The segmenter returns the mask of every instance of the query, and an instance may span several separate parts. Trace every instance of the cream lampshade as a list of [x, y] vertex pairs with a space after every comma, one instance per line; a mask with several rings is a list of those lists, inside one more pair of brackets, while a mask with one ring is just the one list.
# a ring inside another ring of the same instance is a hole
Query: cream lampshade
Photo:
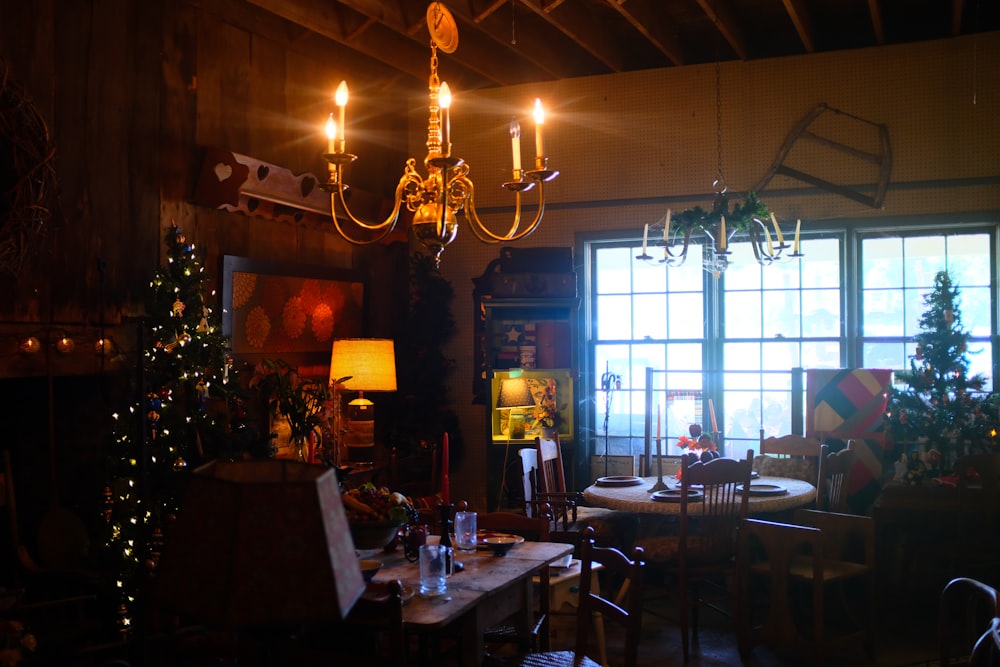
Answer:
[[347, 452], [347, 462], [355, 464], [375, 462], [374, 423], [374, 403], [364, 396], [364, 392], [387, 391], [397, 391], [396, 381], [394, 343], [392, 339], [340, 339], [334, 341], [331, 357], [330, 382], [343, 377], [349, 377], [342, 383], [345, 390], [358, 392], [358, 397], [348, 403], [345, 441]]

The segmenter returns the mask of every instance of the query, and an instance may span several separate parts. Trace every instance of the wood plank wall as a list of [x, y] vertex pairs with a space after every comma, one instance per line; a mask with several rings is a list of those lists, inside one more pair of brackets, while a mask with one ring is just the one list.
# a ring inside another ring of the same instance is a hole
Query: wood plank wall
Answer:
[[[323, 174], [323, 124], [332, 108], [332, 91], [342, 77], [352, 84], [350, 150], [360, 156], [348, 175], [351, 185], [388, 198], [405, 161], [408, 98], [422, 89], [419, 82], [401, 81], [379, 65], [240, 0], [143, 1], [117, 0], [0, 0], [0, 54], [46, 119], [57, 150], [58, 207], [44, 250], [20, 276], [0, 276], [0, 378], [38, 373], [29, 363], [3, 361], [16, 356], [16, 340], [27, 332], [57, 324], [84, 340], [96, 340], [101, 324], [128, 338], [125, 320], [143, 314], [143, 293], [158, 264], [164, 261], [163, 234], [175, 220], [202, 250], [207, 271], [217, 277], [225, 254], [342, 268], [379, 269], [373, 297], [392, 305], [371, 308], [370, 335], [392, 335], [400, 294], [405, 294], [406, 259], [406, 252], [353, 248], [326, 226], [278, 222], [196, 206], [190, 202], [204, 147], [220, 147], [303, 173]], [[59, 359], [57, 373], [98, 372], [104, 368], [89, 354]]]

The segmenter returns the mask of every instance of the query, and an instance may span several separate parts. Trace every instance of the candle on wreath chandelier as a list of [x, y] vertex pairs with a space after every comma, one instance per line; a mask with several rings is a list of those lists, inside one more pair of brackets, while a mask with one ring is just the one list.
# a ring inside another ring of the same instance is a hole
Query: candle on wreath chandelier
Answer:
[[793, 254], [799, 254], [800, 246], [800, 232], [801, 220], [797, 219], [793, 244]]
[[773, 212], [771, 212], [770, 215], [776, 235], [779, 246], [783, 246], [784, 242], [782, 233], [779, 226], [775, 216]]
[[720, 221], [719, 242], [718, 245], [720, 250], [725, 251], [727, 246], [726, 231], [726, 227], [725, 220], [724, 216], [720, 216], [721, 220]]
[[668, 242], [669, 240], [670, 223], [671, 213], [670, 209], [668, 208], [666, 216], [664, 231], [663, 238], [664, 242]]
[[644, 229], [642, 247], [642, 255], [645, 256], [647, 248], [647, 241], [649, 225], [648, 223], [644, 225]]

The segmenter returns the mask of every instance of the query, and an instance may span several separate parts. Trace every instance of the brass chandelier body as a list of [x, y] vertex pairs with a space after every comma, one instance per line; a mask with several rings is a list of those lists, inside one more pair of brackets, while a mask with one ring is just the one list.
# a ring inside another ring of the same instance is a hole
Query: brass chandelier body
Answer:
[[[468, 175], [470, 168], [462, 158], [451, 155], [450, 114], [451, 96], [449, 86], [438, 77], [438, 48], [447, 53], [453, 52], [457, 46], [457, 29], [447, 9], [441, 3], [435, 2], [428, 7], [427, 18], [432, 40], [430, 45], [429, 108], [424, 176], [418, 171], [415, 158], [408, 158], [394, 193], [394, 206], [387, 218], [379, 222], [365, 222], [352, 214], [347, 204], [345, 193], [348, 189], [343, 176], [344, 167], [358, 157], [345, 151], [344, 120], [347, 97], [346, 83], [342, 83], [336, 97], [340, 123], [334, 123], [332, 113], [327, 126], [328, 150], [323, 156], [329, 165], [329, 180], [323, 187], [331, 193], [332, 218], [338, 233], [352, 244], [362, 245], [380, 241], [395, 229], [404, 206], [413, 216], [411, 225], [414, 237], [430, 251], [437, 264], [445, 247], [456, 238], [460, 213], [468, 222], [470, 228], [479, 240], [486, 243], [514, 242], [529, 235], [537, 228], [544, 214], [544, 184], [558, 176], [558, 171], [549, 170], [542, 143], [541, 127], [544, 122], [544, 112], [536, 99], [535, 112], [536, 134], [536, 155], [533, 169], [522, 169], [520, 163], [520, 126], [516, 120], [511, 123], [513, 158], [512, 180], [501, 185], [515, 196], [514, 218], [506, 232], [494, 233], [480, 218], [475, 208], [474, 183]], [[530, 222], [523, 224], [522, 194], [536, 187], [538, 192], [537, 206]], [[345, 228], [337, 213], [341, 213], [356, 229]]]

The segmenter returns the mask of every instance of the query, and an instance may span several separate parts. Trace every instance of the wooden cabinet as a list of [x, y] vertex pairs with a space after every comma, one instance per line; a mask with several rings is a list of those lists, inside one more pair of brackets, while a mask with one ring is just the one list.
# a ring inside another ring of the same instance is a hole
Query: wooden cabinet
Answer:
[[[576, 378], [577, 372], [575, 324], [578, 303], [576, 298], [500, 298], [481, 292], [477, 297], [479, 316], [476, 346], [478, 373], [474, 381], [477, 399], [487, 411], [487, 492], [489, 508], [520, 509], [524, 504], [520, 449], [533, 446], [541, 427], [536, 422], [534, 408], [503, 410], [496, 408], [500, 384], [513, 370], [522, 369], [536, 404], [540, 404], [548, 389], [560, 418], [557, 430], [564, 445], [564, 456], [573, 461], [576, 438]], [[524, 430], [522, 435], [518, 423], [523, 420]], [[572, 463], [566, 473], [572, 478]]]

